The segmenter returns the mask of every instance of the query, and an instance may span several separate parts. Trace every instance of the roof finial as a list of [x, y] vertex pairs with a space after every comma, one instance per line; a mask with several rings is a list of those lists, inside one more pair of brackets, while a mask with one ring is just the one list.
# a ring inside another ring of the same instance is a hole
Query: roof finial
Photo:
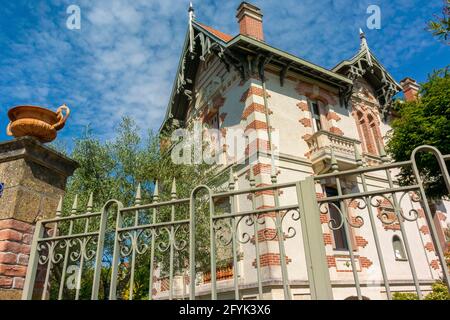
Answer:
[[359, 30], [361, 42], [360, 52], [365, 51], [367, 55], [367, 60], [370, 67], [373, 67], [372, 57], [370, 51], [366, 37], [366, 36], [363, 30], [360, 28]]
[[362, 38], [360, 39], [365, 38], [365, 34], [363, 30], [361, 29], [363, 28], [359, 28], [360, 38]]
[[190, 20], [193, 20], [195, 17], [195, 13], [193, 12], [195, 12], [192, 1], [191, 0], [188, 11], [189, 13]]
[[194, 21], [195, 17], [194, 10], [192, 2], [190, 2], [190, 5], [188, 10], [189, 16], [189, 39], [190, 37], [189, 50], [192, 55], [194, 51], [194, 31], [192, 22]]

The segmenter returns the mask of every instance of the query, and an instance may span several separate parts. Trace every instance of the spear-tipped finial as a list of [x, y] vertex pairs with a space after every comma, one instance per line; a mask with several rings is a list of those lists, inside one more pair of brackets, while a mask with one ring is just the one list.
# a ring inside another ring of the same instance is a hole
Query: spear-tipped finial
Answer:
[[177, 197], [176, 179], [174, 178], [172, 182], [171, 194], [171, 198], [174, 199], [178, 198]]
[[355, 160], [358, 167], [362, 167], [363, 165], [363, 163], [361, 155], [358, 148], [356, 144], [354, 144]]
[[234, 190], [235, 186], [234, 174], [233, 167], [230, 168], [229, 179], [228, 184], [229, 190]]
[[188, 10], [189, 16], [189, 43], [189, 51], [191, 54], [191, 56], [194, 52], [194, 33], [193, 22], [195, 18], [194, 10], [192, 2], [190, 2], [190, 5]]
[[275, 184], [277, 183], [277, 172], [275, 164], [275, 159], [273, 154], [272, 152], [271, 161], [271, 181], [274, 185]]
[[331, 149], [331, 168], [333, 172], [335, 172], [339, 171], [338, 163], [333, 149]]
[[382, 141], [378, 141], [379, 151], [381, 160], [384, 162], [388, 162], [389, 161], [389, 157], [388, 159], [386, 152], [382, 143], [380, 142]]
[[79, 194], [75, 195], [74, 201], [72, 207], [71, 214], [74, 215], [77, 213], [78, 209], [78, 195]]
[[92, 213], [93, 209], [93, 193], [91, 192], [88, 200], [87, 209], [87, 213]]
[[365, 33], [364, 33], [362, 29], [360, 28], [359, 32], [360, 34], [361, 43], [360, 48], [360, 52], [365, 51], [366, 51], [367, 55], [367, 60], [370, 67], [373, 67], [373, 63], [372, 58], [368, 44]]
[[157, 202], [159, 199], [159, 190], [158, 181], [155, 181], [154, 191], [153, 196], [153, 202]]
[[135, 205], [140, 205], [142, 202], [142, 195], [141, 197], [142, 192], [141, 188], [141, 184], [139, 183], [137, 187], [135, 198]]
[[63, 200], [63, 196], [60, 196], [60, 197], [56, 211], [56, 216], [58, 217], [62, 216], [62, 212]]
[[255, 182], [255, 178], [253, 168], [250, 168], [249, 180], [250, 184], [250, 185], [252, 188], [255, 187], [256, 183]]
[[359, 28], [359, 32], [361, 40], [363, 38], [365, 38], [365, 34], [363, 30], [361, 29], [363, 28]]

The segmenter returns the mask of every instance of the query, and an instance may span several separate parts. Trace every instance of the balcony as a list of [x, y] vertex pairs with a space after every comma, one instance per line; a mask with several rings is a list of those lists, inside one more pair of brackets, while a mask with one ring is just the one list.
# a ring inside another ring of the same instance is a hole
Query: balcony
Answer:
[[306, 139], [309, 149], [308, 153], [306, 154], [312, 163], [314, 172], [317, 174], [326, 173], [331, 167], [331, 151], [333, 151], [339, 167], [340, 171], [352, 169], [356, 168], [357, 166], [355, 158], [355, 146], [358, 148], [361, 154], [361, 142], [357, 140], [341, 136], [325, 131], [319, 131], [309, 138]]

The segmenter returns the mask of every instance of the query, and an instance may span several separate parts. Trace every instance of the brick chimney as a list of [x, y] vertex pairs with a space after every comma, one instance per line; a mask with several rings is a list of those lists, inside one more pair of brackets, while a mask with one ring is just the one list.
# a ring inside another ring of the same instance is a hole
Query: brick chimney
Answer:
[[404, 95], [407, 102], [413, 101], [417, 101], [420, 87], [419, 84], [413, 79], [408, 77], [403, 80], [400, 83], [403, 89]]
[[263, 26], [262, 19], [263, 15], [260, 9], [254, 5], [251, 4], [244, 1], [240, 5], [237, 10], [237, 17], [240, 27], [240, 34], [251, 37], [255, 39], [260, 41], [264, 41]]

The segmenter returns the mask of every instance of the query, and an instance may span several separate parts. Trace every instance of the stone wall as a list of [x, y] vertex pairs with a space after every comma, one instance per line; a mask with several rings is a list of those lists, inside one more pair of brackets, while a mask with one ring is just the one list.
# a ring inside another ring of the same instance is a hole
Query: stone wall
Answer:
[[59, 199], [63, 196], [67, 179], [77, 167], [76, 162], [43, 145], [33, 138], [26, 137], [6, 142], [0, 143], [0, 181], [4, 186], [4, 190], [0, 198], [0, 299], [20, 299], [25, 279], [35, 224], [40, 219], [52, 217], [56, 210]]

